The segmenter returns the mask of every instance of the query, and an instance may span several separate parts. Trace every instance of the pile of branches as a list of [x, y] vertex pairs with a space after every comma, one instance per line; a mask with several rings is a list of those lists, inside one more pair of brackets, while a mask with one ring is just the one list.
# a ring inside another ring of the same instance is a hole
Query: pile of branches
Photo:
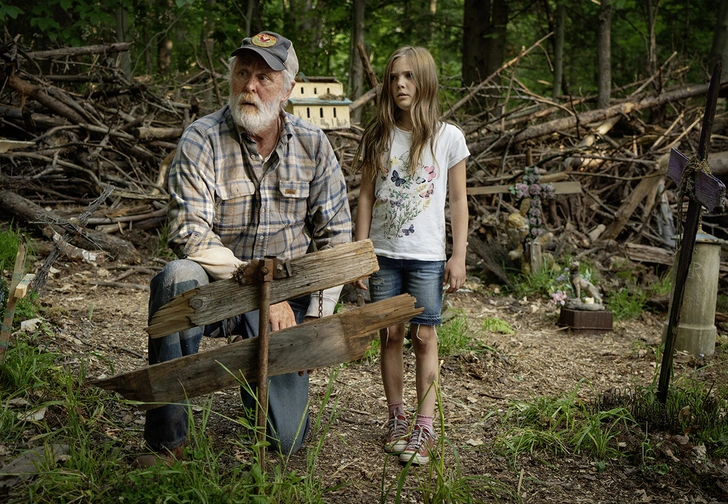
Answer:
[[[526, 167], [539, 166], [543, 182], [579, 182], [581, 192], [563, 193], [545, 207], [546, 226], [554, 237], [549, 246], [557, 253], [567, 247], [581, 254], [620, 248], [633, 260], [672, 265], [675, 205], [674, 183], [665, 176], [670, 147], [677, 147], [691, 156], [698, 138], [707, 85], [686, 85], [664, 90], [655, 81], [669, 74], [667, 61], [660, 73], [631, 85], [635, 90], [603, 109], [592, 109], [593, 97], [569, 97], [556, 100], [534, 94], [510, 74], [528, 49], [473, 88], [461, 90], [462, 99], [448, 107], [442, 118], [458, 124], [465, 132], [472, 155], [468, 163], [469, 202], [471, 214], [471, 259], [493, 270], [503, 260], [492, 251], [510, 247], [506, 225], [508, 216], [520, 210], [506, 188], [520, 181]], [[163, 87], [127, 77], [120, 69], [121, 56], [129, 49], [127, 43], [27, 52], [13, 38], [1, 45], [0, 90], [0, 211], [27, 224], [37, 225], [50, 237], [83, 228], [86, 240], [124, 262], [138, 262], [140, 258], [133, 248], [122, 244], [129, 229], [153, 230], [163, 225], [166, 215], [166, 176], [178, 140], [186, 125], [225, 102], [220, 92], [225, 76], [211, 68]], [[326, 131], [346, 174], [351, 208], [355, 212], [360, 176], [352, 170], [351, 162], [362, 131], [357, 125], [345, 130]], [[728, 174], [728, 154], [723, 153], [725, 116], [717, 116], [710, 158], [715, 175]], [[721, 238], [728, 238], [719, 216], [704, 218], [704, 228]], [[69, 207], [77, 215], [93, 203], [97, 206], [80, 222], [70, 220]], [[373, 89], [352, 106], [357, 108], [376, 95]], [[648, 125], [643, 118], [648, 115], [656, 119]]]

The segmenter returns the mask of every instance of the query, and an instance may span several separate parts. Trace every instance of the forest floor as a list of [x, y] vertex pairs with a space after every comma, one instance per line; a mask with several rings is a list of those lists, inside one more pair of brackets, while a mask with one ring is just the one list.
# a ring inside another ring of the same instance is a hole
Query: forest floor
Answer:
[[[466, 315], [472, 334], [488, 348], [441, 359], [441, 403], [446, 441], [443, 453], [448, 474], [461, 474], [450, 485], [470, 485], [474, 502], [562, 503], [566, 502], [615, 503], [673, 502], [708, 503], [728, 501], [728, 466], [723, 459], [711, 460], [685, 437], [649, 432], [653, 448], [648, 468], [633, 457], [614, 458], [601, 464], [589, 455], [538, 450], [513, 459], [496, 446], [512, 425], [505, 415], [515, 402], [557, 397], [578, 391], [577, 398], [589, 403], [609, 389], [630, 390], [651, 384], [655, 378], [657, 354], [665, 315], [645, 312], [638, 321], [616, 322], [612, 331], [598, 334], [576, 334], [557, 326], [558, 308], [544, 299], [517, 299], [494, 292], [498, 289], [471, 280], [461, 292], [448, 296], [449, 311]], [[324, 405], [324, 421], [337, 412], [326, 428], [313, 432], [304, 449], [287, 460], [287, 468], [301, 474], [309, 470], [310, 455], [323, 435], [323, 443], [313, 466], [315, 478], [332, 491], [326, 493], [326, 503], [395, 502], [396, 484], [403, 467], [382, 451], [386, 406], [377, 358], [344, 365], [335, 376], [332, 398]], [[69, 353], [89, 355], [88, 379], [134, 370], [146, 365], [146, 324], [148, 291], [96, 285], [127, 269], [128, 265], [63, 263], [58, 261], [41, 299], [50, 323], [55, 327], [57, 346]], [[241, 416], [238, 390], [231, 389], [212, 394], [212, 414], [205, 432], [220, 450], [231, 449], [242, 434], [237, 418]], [[719, 333], [715, 356], [698, 360], [678, 353], [675, 362], [675, 378], [686, 375], [726, 385], [726, 336]], [[130, 464], [142, 450], [143, 413], [129, 406], [117, 411], [135, 441], [123, 447]], [[405, 480], [401, 502], [423, 502], [421, 489], [433, 476], [427, 468], [411, 468]], [[333, 368], [312, 371], [310, 391], [314, 418], [320, 411]], [[414, 354], [405, 350], [406, 406], [414, 412]], [[496, 317], [507, 322], [515, 333], [507, 334], [482, 330], [483, 320]], [[477, 489], [477, 480], [466, 479], [474, 475], [490, 478], [493, 491]], [[147, 272], [128, 277], [127, 282], [148, 286], [151, 275]], [[204, 338], [202, 351], [226, 343], [222, 340]], [[639, 446], [627, 447], [625, 453], [639, 453]], [[197, 404], [210, 404], [209, 396], [196, 400]], [[270, 465], [283, 463], [269, 454]], [[159, 263], [150, 260], [147, 266], [159, 268]], [[387, 497], [382, 500], [383, 489], [390, 489]], [[236, 453], [243, 464], [246, 454]]]

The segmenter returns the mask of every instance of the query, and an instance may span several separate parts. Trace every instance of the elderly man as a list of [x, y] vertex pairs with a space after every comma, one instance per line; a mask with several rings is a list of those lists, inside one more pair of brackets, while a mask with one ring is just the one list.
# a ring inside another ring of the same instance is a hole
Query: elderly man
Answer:
[[[299, 62], [289, 39], [272, 32], [263, 32], [245, 39], [230, 57], [230, 96], [227, 106], [192, 123], [181, 137], [170, 172], [169, 243], [180, 258], [167, 264], [151, 281], [149, 317], [179, 293], [216, 280], [229, 278], [237, 266], [252, 259], [273, 256], [285, 259], [299, 257], [311, 250], [347, 242], [351, 240], [351, 221], [343, 175], [330, 143], [320, 129], [282, 111], [294, 87]], [[272, 377], [269, 383], [268, 440], [286, 454], [298, 451], [308, 430], [308, 374], [302, 372]], [[144, 438], [155, 454], [139, 456], [137, 464], [144, 466], [181, 457], [187, 433], [188, 407], [174, 403], [147, 411]], [[149, 341], [149, 364], [154, 364], [198, 352], [202, 335], [251, 337], [257, 335], [258, 311], [204, 327], [195, 328]], [[270, 306], [271, 331], [280, 330], [312, 317], [331, 314], [340, 292], [337, 288], [324, 291], [322, 314], [317, 293]], [[254, 408], [255, 398], [242, 390], [244, 406]]]

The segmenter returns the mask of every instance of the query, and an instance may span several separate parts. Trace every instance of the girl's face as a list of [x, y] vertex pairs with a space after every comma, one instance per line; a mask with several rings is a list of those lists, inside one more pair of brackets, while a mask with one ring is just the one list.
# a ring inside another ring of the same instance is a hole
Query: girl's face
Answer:
[[409, 111], [416, 96], [416, 87], [412, 69], [408, 62], [408, 58], [403, 56], [395, 60], [392, 67], [392, 71], [390, 75], [390, 86], [393, 99], [395, 104], [403, 111]]

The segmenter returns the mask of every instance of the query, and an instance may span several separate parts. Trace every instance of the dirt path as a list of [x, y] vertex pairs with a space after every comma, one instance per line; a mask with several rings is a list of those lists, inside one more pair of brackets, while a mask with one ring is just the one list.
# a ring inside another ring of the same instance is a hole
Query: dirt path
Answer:
[[[647, 476], [628, 460], [610, 461], [601, 472], [590, 457], [541, 454], [513, 461], [495, 453], [491, 445], [508, 427], [500, 416], [516, 401], [527, 401], [541, 396], [553, 397], [579, 389], [578, 396], [589, 402], [609, 388], [631, 388], [650, 384], [655, 374], [655, 354], [664, 317], [646, 314], [638, 322], [616, 323], [614, 331], [597, 335], [576, 335], [557, 327], [558, 310], [542, 300], [519, 300], [490, 293], [488, 289], [471, 282], [469, 290], [448, 297], [453, 313], [465, 313], [472, 334], [494, 350], [467, 353], [442, 359], [441, 372], [442, 406], [446, 433], [445, 466], [450, 474], [487, 476], [505, 488], [496, 494], [505, 502], [516, 502], [516, 491], [524, 502], [545, 503], [580, 502], [722, 502], [728, 494], [713, 484], [713, 491], [698, 482], [700, 470], [682, 459], [679, 468], [691, 467], [697, 474], [673, 474], [661, 479]], [[57, 326], [57, 345], [67, 351], [90, 355], [89, 378], [110, 374], [109, 361], [115, 373], [136, 369], [146, 364], [146, 337], [147, 291], [92, 285], [119, 274], [121, 264], [104, 268], [92, 265], [62, 264], [49, 282], [43, 299], [51, 322]], [[383, 487], [393, 484], [402, 469], [381, 450], [386, 407], [377, 360], [344, 366], [336, 376], [332, 397], [323, 410], [323, 418], [327, 420], [335, 409], [338, 416], [312, 437], [307, 446], [310, 452], [323, 435], [324, 443], [312, 469], [326, 487], [342, 486], [328, 494], [327, 502], [346, 503], [379, 502]], [[231, 446], [240, 435], [240, 426], [232, 420], [240, 415], [238, 391], [227, 390], [213, 395], [213, 408], [223, 416], [213, 416], [206, 433], [222, 447]], [[311, 375], [312, 413], [319, 414], [333, 369], [320, 369]], [[419, 468], [408, 475], [403, 502], [421, 502], [416, 488], [428, 480], [428, 471]], [[130, 462], [141, 449], [142, 413], [128, 409], [125, 420], [139, 442], [128, 446]], [[410, 350], [406, 356], [406, 406], [414, 410], [414, 358]], [[515, 333], [511, 334], [484, 331], [483, 324], [489, 318], [504, 319]], [[290, 459], [289, 467], [305, 473], [310, 466], [305, 450]], [[690, 359], [677, 356], [676, 372], [688, 372], [695, 367]], [[472, 488], [478, 502], [496, 502], [492, 494]], [[129, 276], [125, 281], [147, 286], [150, 274]], [[225, 343], [219, 340], [203, 339], [203, 350]], [[455, 478], [451, 485], [474, 483]], [[244, 460], [245, 453], [234, 453]], [[719, 350], [725, 341], [720, 336]], [[387, 501], [394, 502], [392, 491]]]

